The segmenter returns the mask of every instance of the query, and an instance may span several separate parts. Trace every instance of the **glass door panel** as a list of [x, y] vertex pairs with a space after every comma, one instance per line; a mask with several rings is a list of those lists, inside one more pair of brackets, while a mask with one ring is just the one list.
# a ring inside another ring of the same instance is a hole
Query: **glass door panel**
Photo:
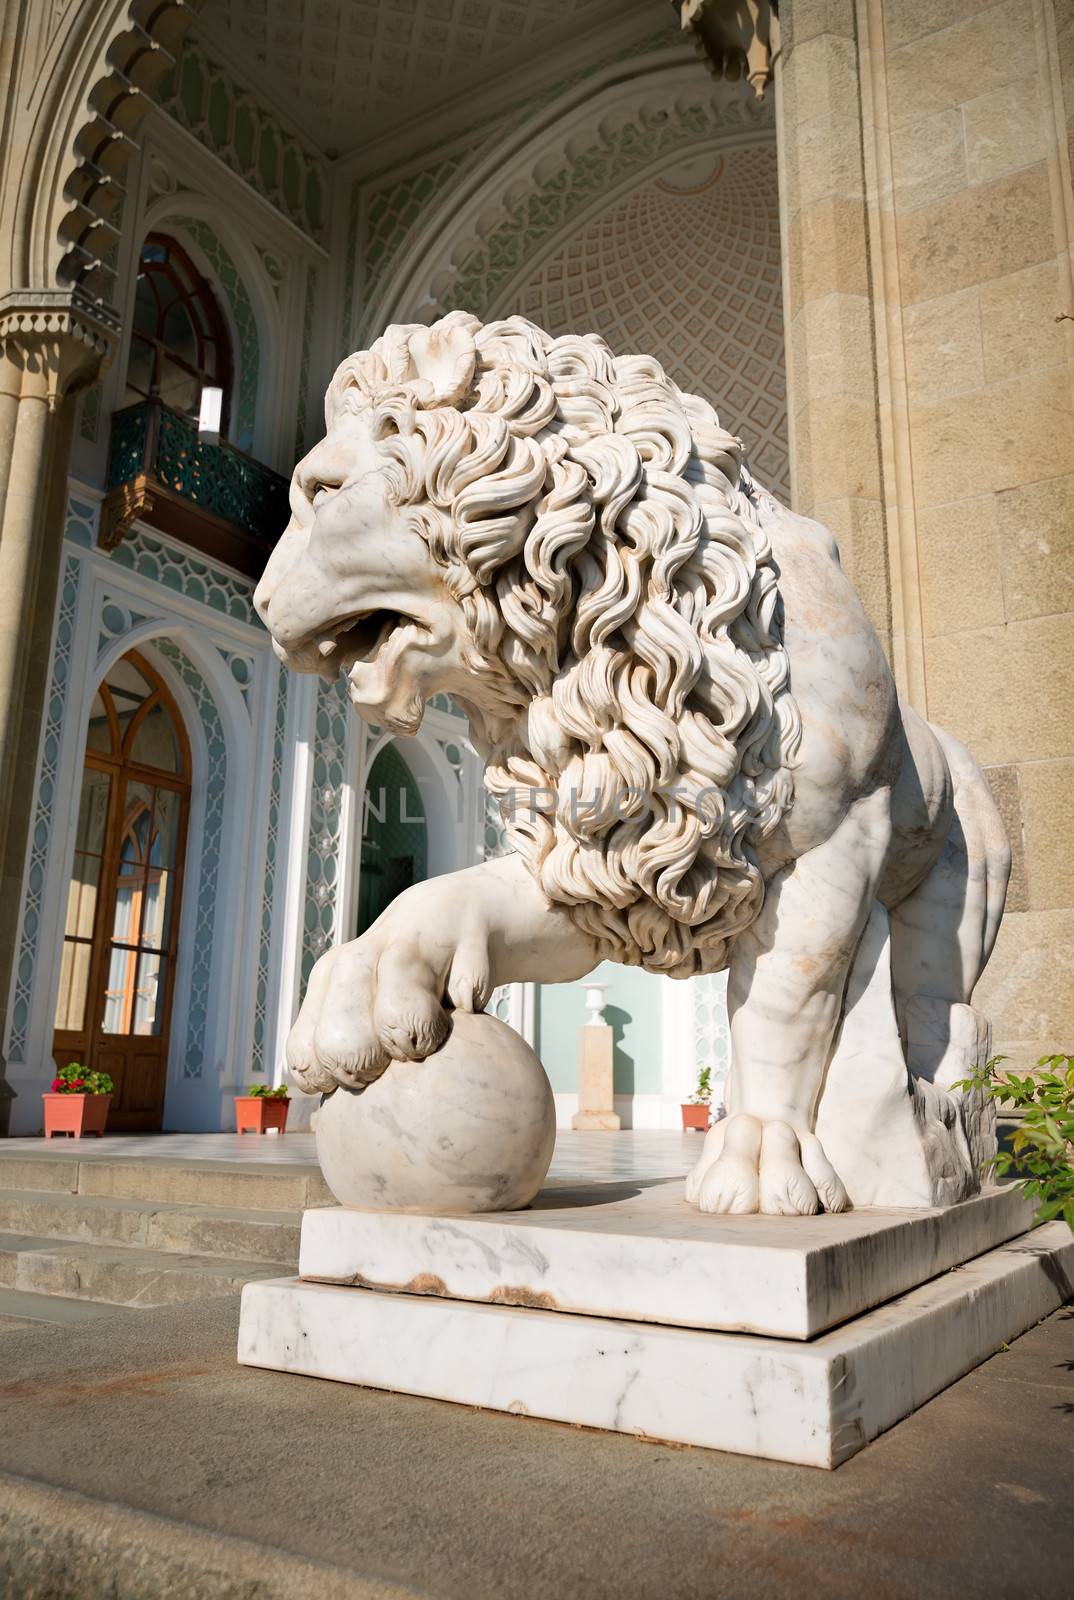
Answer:
[[170, 1003], [190, 780], [189, 745], [168, 693], [148, 661], [135, 653], [115, 663], [95, 696], [91, 717], [68, 896], [53, 1049], [59, 1063], [75, 1058], [108, 1073], [115, 1081], [109, 1125], [117, 1131], [149, 1131], [161, 1125], [166, 1077]]
[[144, 903], [139, 944], [160, 950], [166, 947], [169, 937], [171, 905], [175, 887], [175, 874], [182, 807], [182, 797], [174, 791], [161, 788], [156, 790], [152, 834], [149, 844]]
[[147, 710], [134, 733], [129, 750], [129, 760], [134, 764], [151, 767], [162, 772], [177, 773], [181, 770], [182, 754], [177, 741], [174, 725], [165, 705], [158, 701]]
[[113, 780], [110, 773], [87, 766], [83, 774], [71, 875], [69, 882], [59, 988], [54, 1027], [65, 1033], [80, 1033], [87, 1024], [87, 1008], [92, 972], [92, 960], [109, 811]]
[[109, 960], [104, 999], [104, 1009], [101, 1024], [101, 1032], [111, 1035], [125, 1035], [130, 1033], [133, 1008], [137, 953], [132, 947], [124, 945], [113, 945], [109, 952]]
[[92, 943], [86, 942], [65, 940], [61, 957], [60, 981], [54, 1027], [59, 1031], [80, 1032], [85, 1024], [92, 955]]
[[153, 814], [156, 791], [152, 785], [134, 780], [127, 780], [122, 799], [122, 817], [116, 878], [116, 888], [112, 932], [112, 941], [133, 945], [137, 944], [140, 931], [153, 826]]
[[65, 935], [69, 937], [82, 937], [92, 941], [101, 869], [101, 858], [75, 851], [69, 888]]
[[76, 851], [99, 856], [103, 854], [108, 818], [108, 804], [110, 796], [112, 779], [108, 772], [87, 766], [83, 775], [76, 839]]
[[156, 1036], [160, 1034], [164, 1008], [166, 958], [153, 951], [143, 951], [139, 954], [132, 1032], [141, 1036]]
[[171, 903], [174, 898], [183, 796], [175, 790], [128, 778], [122, 804], [122, 830], [117, 868], [113, 921], [102, 1030], [111, 1035], [158, 1036], [161, 1030], [165, 995], [164, 981], [170, 934]]

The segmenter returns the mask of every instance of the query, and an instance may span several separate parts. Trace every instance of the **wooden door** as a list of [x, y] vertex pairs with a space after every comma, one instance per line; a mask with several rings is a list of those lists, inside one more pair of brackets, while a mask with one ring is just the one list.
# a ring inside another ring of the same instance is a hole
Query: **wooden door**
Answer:
[[72, 1060], [109, 1074], [115, 1085], [108, 1126], [113, 1131], [157, 1131], [162, 1124], [190, 787], [190, 748], [173, 700], [148, 662], [134, 651], [115, 664], [95, 696], [87, 742], [75, 849], [70, 883], [53, 1051], [58, 1066]]

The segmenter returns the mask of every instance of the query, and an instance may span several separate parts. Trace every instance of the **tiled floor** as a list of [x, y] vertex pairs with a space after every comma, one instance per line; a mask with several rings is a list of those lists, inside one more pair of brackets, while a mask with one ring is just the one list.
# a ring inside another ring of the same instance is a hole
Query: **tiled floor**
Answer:
[[[84, 1160], [125, 1158], [147, 1160], [204, 1160], [218, 1162], [317, 1165], [313, 1134], [296, 1132], [282, 1137], [272, 1134], [259, 1137], [231, 1133], [138, 1135], [75, 1140], [14, 1138], [0, 1142], [0, 1187], [3, 1187], [2, 1164], [5, 1158], [29, 1155]], [[701, 1135], [692, 1132], [633, 1130], [613, 1133], [559, 1131], [549, 1178], [554, 1179], [616, 1180], [681, 1176], [690, 1168], [701, 1148]]]

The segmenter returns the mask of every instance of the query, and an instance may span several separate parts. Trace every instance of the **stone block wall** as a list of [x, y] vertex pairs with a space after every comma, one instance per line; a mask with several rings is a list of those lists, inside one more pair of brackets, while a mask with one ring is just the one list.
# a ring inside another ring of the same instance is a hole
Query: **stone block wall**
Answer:
[[988, 772], [1014, 845], [1015, 865], [1005, 924], [978, 998], [994, 1019], [996, 1045], [1023, 1063], [1074, 1041], [1074, 858], [1069, 811], [1074, 769], [1074, 197], [1071, 191], [1071, 135], [1074, 113], [1074, 10], [1063, 0], [797, 0], [787, 16], [777, 85], [792, 476], [795, 505], [830, 525], [891, 655], [903, 695], [969, 745]]

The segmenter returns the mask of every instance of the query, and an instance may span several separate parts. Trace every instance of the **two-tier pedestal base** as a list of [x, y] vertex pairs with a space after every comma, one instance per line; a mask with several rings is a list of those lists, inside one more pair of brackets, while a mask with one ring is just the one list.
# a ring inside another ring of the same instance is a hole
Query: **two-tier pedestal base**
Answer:
[[452, 1217], [321, 1209], [304, 1216], [299, 1279], [252, 1282], [244, 1288], [238, 1357], [243, 1363], [672, 1441], [827, 1467], [836, 1465], [1074, 1294], [1074, 1237], [1060, 1222], [1026, 1233], [1032, 1211], [1012, 1190], [996, 1190], [945, 1211], [857, 1211], [838, 1218], [705, 1217], [685, 1205], [680, 1181], [550, 1187], [523, 1213]]

